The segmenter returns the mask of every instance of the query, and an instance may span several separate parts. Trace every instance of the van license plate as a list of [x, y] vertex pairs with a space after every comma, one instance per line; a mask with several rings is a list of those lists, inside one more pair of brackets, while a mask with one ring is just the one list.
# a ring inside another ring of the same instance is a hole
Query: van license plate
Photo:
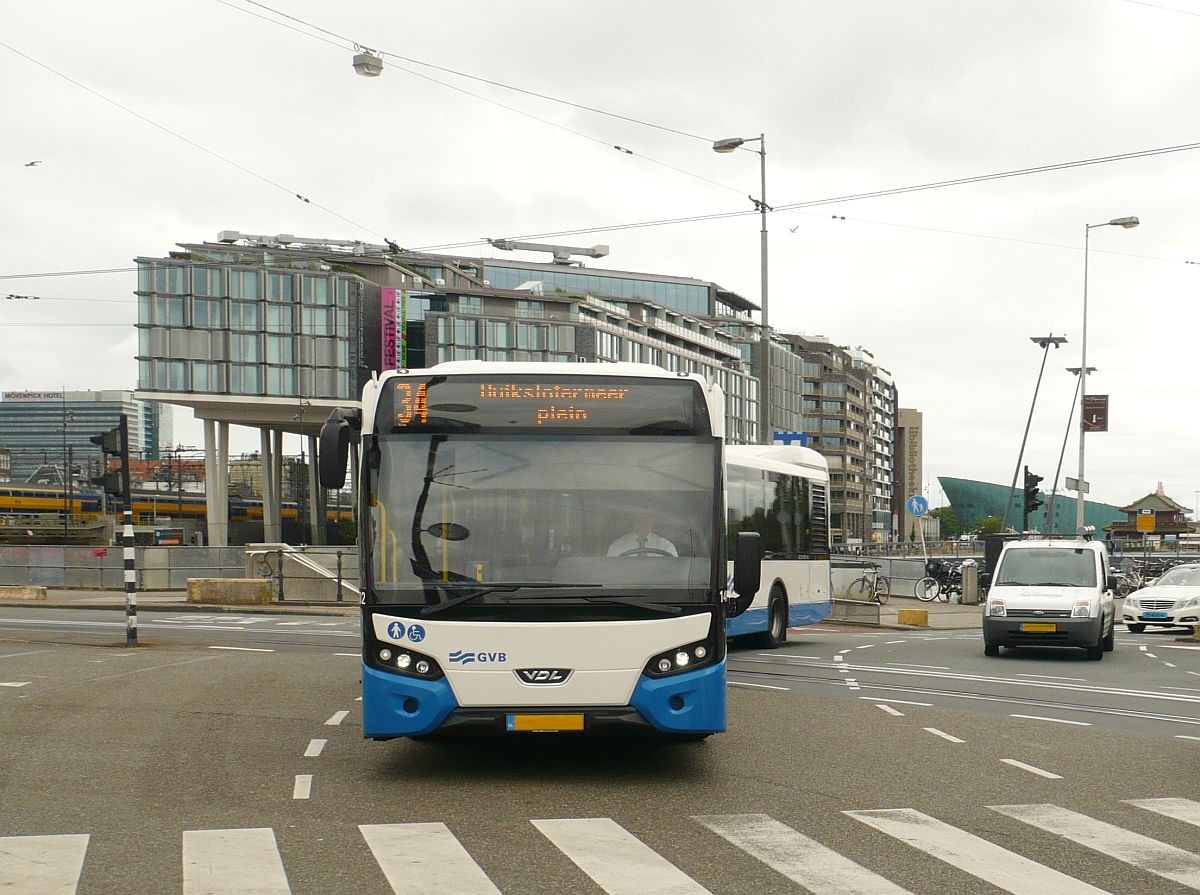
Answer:
[[1022, 623], [1021, 628], [1022, 632], [1041, 633], [1051, 633], [1057, 630], [1056, 624], [1052, 623]]
[[1145, 612], [1142, 617], [1146, 619], [1168, 619], [1170, 615], [1166, 612]]
[[584, 716], [581, 712], [567, 714], [508, 714], [506, 720], [506, 729], [511, 732], [519, 732], [523, 731], [536, 732], [584, 731]]

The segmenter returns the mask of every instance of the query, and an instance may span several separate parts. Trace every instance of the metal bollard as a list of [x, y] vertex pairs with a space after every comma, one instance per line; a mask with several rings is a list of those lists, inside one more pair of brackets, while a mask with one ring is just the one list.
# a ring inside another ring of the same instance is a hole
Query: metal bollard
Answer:
[[965, 559], [962, 565], [962, 588], [961, 603], [967, 605], [978, 605], [980, 601], [978, 578], [978, 564], [972, 559]]

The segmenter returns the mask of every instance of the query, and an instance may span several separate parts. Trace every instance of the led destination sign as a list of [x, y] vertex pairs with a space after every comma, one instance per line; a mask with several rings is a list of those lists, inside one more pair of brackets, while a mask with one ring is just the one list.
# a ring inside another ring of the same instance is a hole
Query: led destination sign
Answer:
[[395, 431], [428, 431], [467, 432], [491, 430], [544, 432], [565, 430], [660, 434], [696, 434], [709, 431], [706, 405], [697, 383], [686, 380], [595, 379], [590, 377], [563, 377], [552, 379], [509, 377], [498, 379], [430, 377], [395, 379], [380, 406], [381, 429]]

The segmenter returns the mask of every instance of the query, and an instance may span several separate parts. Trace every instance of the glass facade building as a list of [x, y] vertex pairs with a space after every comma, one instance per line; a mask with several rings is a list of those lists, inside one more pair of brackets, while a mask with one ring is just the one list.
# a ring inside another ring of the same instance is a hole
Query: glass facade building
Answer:
[[67, 455], [79, 475], [99, 474], [100, 450], [89, 439], [117, 426], [122, 413], [128, 418], [131, 457], [157, 459], [162, 448], [172, 437], [169, 409], [156, 403], [136, 400], [132, 391], [5, 392], [0, 400], [0, 445], [10, 453], [12, 482], [23, 482], [40, 466], [52, 466], [59, 470], [65, 469]]

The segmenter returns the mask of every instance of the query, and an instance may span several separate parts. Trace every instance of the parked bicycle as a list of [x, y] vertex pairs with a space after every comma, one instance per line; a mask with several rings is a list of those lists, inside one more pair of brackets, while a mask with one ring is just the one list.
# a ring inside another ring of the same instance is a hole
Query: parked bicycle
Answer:
[[936, 599], [949, 603], [952, 594], [962, 594], [962, 577], [961, 564], [947, 563], [937, 559], [930, 559], [926, 565], [926, 575], [917, 581], [915, 588], [915, 597], [924, 602], [930, 602]]
[[848, 589], [848, 594], [851, 599], [867, 602], [874, 602], [882, 605], [886, 603], [890, 596], [890, 582], [888, 578], [879, 574], [879, 565], [875, 563], [864, 563], [862, 575], [851, 583]]

